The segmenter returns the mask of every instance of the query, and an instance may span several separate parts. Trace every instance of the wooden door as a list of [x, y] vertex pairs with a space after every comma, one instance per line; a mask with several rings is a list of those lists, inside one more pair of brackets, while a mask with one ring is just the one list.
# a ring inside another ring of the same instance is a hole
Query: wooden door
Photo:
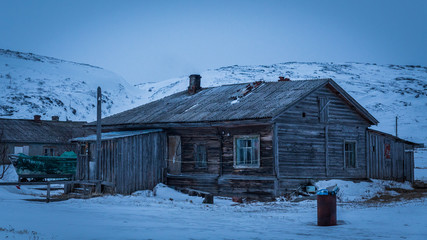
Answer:
[[168, 139], [168, 162], [167, 160], [168, 168], [168, 173], [173, 174], [180, 174], [181, 172], [181, 144], [181, 137], [179, 136], [169, 136]]

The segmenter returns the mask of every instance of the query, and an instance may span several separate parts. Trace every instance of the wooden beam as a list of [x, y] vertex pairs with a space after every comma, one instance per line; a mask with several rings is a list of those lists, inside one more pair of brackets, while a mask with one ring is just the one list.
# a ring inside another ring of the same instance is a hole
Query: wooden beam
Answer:
[[50, 182], [47, 183], [47, 187], [46, 202], [49, 203], [50, 201], [50, 193], [51, 187]]
[[101, 110], [102, 96], [101, 89], [99, 86], [97, 89], [97, 114], [96, 133], [97, 136], [96, 141], [96, 150], [97, 148], [96, 155], [95, 174], [95, 178], [98, 179], [99, 179], [99, 167], [101, 155]]
[[328, 136], [329, 128], [328, 124], [326, 124], [325, 129], [325, 174], [328, 178], [329, 174], [329, 159], [328, 148], [329, 140]]

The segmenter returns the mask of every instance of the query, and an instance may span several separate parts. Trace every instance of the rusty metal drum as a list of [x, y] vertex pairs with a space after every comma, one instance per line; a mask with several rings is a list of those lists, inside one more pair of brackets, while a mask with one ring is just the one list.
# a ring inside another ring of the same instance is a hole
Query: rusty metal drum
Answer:
[[336, 196], [335, 194], [333, 195], [330, 194], [326, 195], [317, 195], [317, 216], [318, 226], [333, 226], [337, 224], [336, 211]]

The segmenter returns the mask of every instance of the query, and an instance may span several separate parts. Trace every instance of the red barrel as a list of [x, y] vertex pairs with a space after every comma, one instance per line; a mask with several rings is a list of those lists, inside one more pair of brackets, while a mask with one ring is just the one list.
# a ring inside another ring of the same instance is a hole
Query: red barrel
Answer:
[[336, 225], [336, 195], [317, 195], [317, 214], [318, 226], [331, 226]]

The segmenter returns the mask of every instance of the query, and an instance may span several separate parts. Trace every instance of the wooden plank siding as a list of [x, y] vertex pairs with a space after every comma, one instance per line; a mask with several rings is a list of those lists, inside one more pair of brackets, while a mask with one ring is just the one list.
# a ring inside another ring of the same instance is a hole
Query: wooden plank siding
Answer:
[[[324, 87], [311, 94], [279, 116], [275, 120], [277, 132], [277, 136], [279, 171], [279, 181], [281, 192], [286, 192], [311, 179], [340, 178], [366, 178], [367, 174], [366, 153], [366, 129], [370, 124], [348, 105], [345, 100], [332, 92], [328, 87]], [[355, 141], [357, 150], [356, 159], [356, 168], [345, 167], [344, 158], [344, 141]], [[321, 121], [319, 109], [319, 99], [327, 99], [328, 103], [328, 121]]]
[[[99, 180], [109, 182], [115, 184], [115, 193], [128, 194], [138, 190], [153, 189], [159, 183], [163, 182], [163, 170], [166, 166], [166, 147], [167, 141], [165, 132], [154, 132], [150, 133], [120, 138], [111, 139], [102, 141], [101, 146], [101, 158], [99, 162], [98, 172]], [[89, 171], [89, 161], [95, 161], [95, 143], [88, 143], [89, 148], [88, 154], [79, 154], [78, 157], [76, 178], [80, 180], [92, 180]]]
[[[403, 181], [414, 181], [414, 145], [408, 144], [393, 137], [380, 134], [370, 130], [367, 133], [367, 147], [368, 151], [367, 156], [368, 170], [367, 174], [369, 178], [384, 179]], [[390, 153], [388, 158], [385, 153], [386, 145], [390, 146]]]

